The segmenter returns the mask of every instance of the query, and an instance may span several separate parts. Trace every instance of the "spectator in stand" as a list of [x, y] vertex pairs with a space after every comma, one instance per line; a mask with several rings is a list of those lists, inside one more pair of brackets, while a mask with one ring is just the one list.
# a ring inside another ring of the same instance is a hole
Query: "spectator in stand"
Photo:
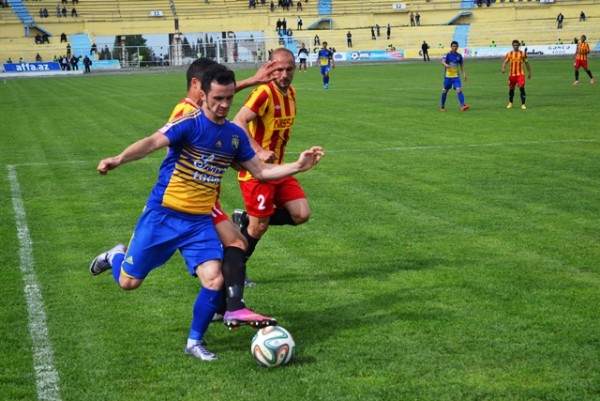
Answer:
[[38, 53], [37, 53], [35, 58], [36, 62], [42, 62], [42, 58], [40, 54]]
[[282, 25], [281, 19], [278, 19], [276, 23], [276, 31], [279, 35], [281, 33]]
[[299, 15], [297, 18], [297, 30], [302, 30], [303, 22], [301, 17]]
[[71, 57], [71, 48], [70, 44], [67, 44], [66, 49], [66, 57], [69, 58]]
[[415, 15], [415, 19], [417, 27], [418, 26], [420, 26], [420, 14], [417, 12]]
[[351, 31], [348, 31], [346, 37], [347, 35], [347, 47], [352, 48], [352, 35]]
[[44, 18], [43, 8], [40, 8], [39, 13], [40, 18]]
[[302, 5], [302, 4], [301, 0], [299, 0], [297, 3], [297, 11], [301, 11], [303, 10]]
[[58, 2], [56, 5], [56, 15], [57, 17], [61, 17], [61, 10], [60, 5]]
[[69, 41], [67, 39], [67, 38], [66, 34], [64, 32], [62, 33], [61, 34], [61, 43]]
[[270, 11], [273, 12], [274, 12], [275, 9], [274, 2], [275, 1], [271, 0], [270, 5]]
[[71, 16], [73, 17], [77, 17], [78, 16], [77, 13], [76, 9], [74, 6], [71, 12]]
[[63, 17], [66, 17], [68, 13], [67, 9], [65, 8], [67, 7], [63, 7], [61, 11]]
[[11, 57], [9, 57], [6, 62], [6, 63], [11, 64], [14, 62], [12, 60]]
[[92, 43], [92, 45], [90, 49], [90, 53], [89, 53], [90, 55], [97, 54], [97, 45], [94, 43]]
[[562, 13], [559, 13], [556, 19], [557, 23], [557, 29], [562, 29], [563, 25], [563, 23], [564, 17]]
[[283, 32], [285, 33], [287, 30], [287, 22], [285, 18], [283, 18], [283, 20], [281, 22], [281, 27]]
[[409, 16], [410, 20], [410, 26], [416, 26], [414, 13], [412, 12], [411, 11]]
[[35, 39], [34, 39], [36, 44], [42, 44], [42, 37], [39, 33], [35, 35]]
[[375, 29], [376, 29], [377, 37], [380, 37], [380, 27], [377, 23]]
[[585, 11], [581, 11], [579, 21], [581, 22], [585, 22], [586, 20], [586, 16], [584, 12]]
[[42, 35], [42, 43], [48, 43], [49, 45], [50, 41], [49, 43], [49, 38], [48, 34], [44, 33]]
[[387, 39], [389, 40], [391, 36], [391, 26], [388, 22], [387, 27], [386, 33], [387, 35]]
[[74, 70], [72, 71], [78, 70], [78, 66], [79, 58], [74, 55], [73, 55], [70, 60], [71, 69]]
[[92, 60], [86, 55], [84, 59], [83, 58], [84, 70], [84, 74], [88, 74], [91, 73], [90, 67], [92, 64]]
[[371, 36], [372, 40], [376, 40], [376, 36], [375, 34], [374, 27], [371, 27]]
[[316, 46], [320, 46], [320, 39], [318, 35], [315, 35], [314, 40], [314, 44], [315, 48]]
[[45, 7], [44, 6], [43, 12], [44, 18], [48, 18], [49, 16], [49, 12], [47, 8]]

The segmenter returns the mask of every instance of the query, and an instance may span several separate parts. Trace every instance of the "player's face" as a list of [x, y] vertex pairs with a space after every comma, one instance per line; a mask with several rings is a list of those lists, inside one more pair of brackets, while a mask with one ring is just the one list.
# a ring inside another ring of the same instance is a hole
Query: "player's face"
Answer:
[[294, 74], [296, 67], [294, 58], [286, 52], [281, 52], [275, 56], [274, 61], [278, 61], [278, 66], [275, 70], [273, 74], [275, 78], [274, 83], [281, 89], [285, 91], [288, 89], [292, 82]]
[[586, 41], [586, 37], [585, 36], [581, 36], [580, 38], [580, 42], [584, 43]]
[[235, 92], [235, 86], [233, 83], [228, 85], [223, 85], [213, 82], [211, 85], [211, 89], [209, 93], [204, 95], [204, 99], [203, 110], [208, 118], [215, 122], [222, 122], [227, 116], [230, 108], [232, 104]]
[[512, 45], [514, 51], [518, 51], [520, 46], [520, 43], [516, 42], [513, 42]]
[[451, 47], [451, 51], [455, 53], [457, 52], [458, 46], [457, 44], [452, 44]]

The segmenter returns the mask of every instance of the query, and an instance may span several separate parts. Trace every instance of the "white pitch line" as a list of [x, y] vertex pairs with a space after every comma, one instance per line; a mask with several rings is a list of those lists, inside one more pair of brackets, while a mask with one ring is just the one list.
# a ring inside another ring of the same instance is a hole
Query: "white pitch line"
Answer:
[[17, 175], [14, 164], [7, 166], [9, 180], [11, 188], [13, 208], [15, 213], [18, 238], [19, 242], [20, 269], [24, 283], [24, 290], [29, 316], [29, 331], [32, 342], [32, 349], [38, 400], [43, 401], [60, 401], [59, 377], [53, 363], [53, 351], [50, 343], [46, 321], [46, 314], [42, 296], [35, 273], [31, 239]]

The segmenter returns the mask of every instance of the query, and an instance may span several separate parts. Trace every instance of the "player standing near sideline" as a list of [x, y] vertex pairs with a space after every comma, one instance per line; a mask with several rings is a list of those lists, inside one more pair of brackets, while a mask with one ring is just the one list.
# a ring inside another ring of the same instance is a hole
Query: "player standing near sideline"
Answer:
[[307, 59], [309, 55], [308, 51], [306, 48], [304, 43], [302, 43], [300, 48], [298, 51], [299, 65], [298, 70], [300, 71], [304, 70], [304, 72], [307, 72]]
[[[295, 69], [294, 55], [287, 49], [281, 48], [273, 51], [272, 60], [279, 62], [274, 81], [256, 88], [249, 97], [234, 119], [234, 123], [247, 128], [248, 133], [256, 142], [256, 146], [273, 153], [271, 162], [277, 164], [283, 163], [287, 144], [296, 115], [295, 89], [291, 86]], [[270, 225], [299, 225], [308, 221], [311, 212], [303, 189], [295, 178], [289, 177], [267, 183], [261, 182], [248, 171], [241, 171], [237, 176], [247, 211], [237, 210], [232, 215], [234, 223], [239, 226], [248, 242], [247, 259], [251, 256], [260, 240]]]
[[324, 89], [329, 89], [329, 73], [331, 67], [331, 69], [335, 68], [335, 63], [333, 57], [333, 52], [327, 48], [327, 42], [322, 42], [322, 48], [318, 51], [317, 63], [320, 67], [320, 69], [324, 86]]
[[582, 35], [578, 44], [575, 56], [574, 66], [575, 72], [575, 80], [572, 85], [579, 85], [579, 67], [583, 68], [590, 78], [590, 83], [593, 84], [595, 83], [592, 73], [588, 68], [588, 55], [590, 51], [589, 43], [586, 42], [587, 38], [586, 35]]
[[465, 111], [469, 109], [469, 106], [465, 104], [465, 99], [462, 90], [462, 86], [459, 72], [459, 68], [466, 83], [467, 77], [464, 67], [463, 59], [462, 55], [457, 52], [458, 48], [458, 41], [451, 41], [451, 51], [443, 56], [441, 62], [444, 67], [444, 76], [443, 89], [441, 97], [441, 104], [440, 111], [444, 112], [447, 94], [449, 89], [452, 87], [456, 90], [461, 110]]
[[526, 110], [526, 100], [524, 64], [528, 72], [528, 79], [531, 79], [531, 68], [528, 62], [527, 56], [524, 51], [519, 50], [520, 45], [520, 41], [515, 39], [512, 43], [513, 50], [506, 54], [501, 71], [504, 75], [507, 63], [510, 63], [510, 69], [508, 81], [509, 89], [509, 102], [506, 109], [511, 109], [513, 106], [513, 102], [515, 90], [515, 86], [518, 86], [520, 91], [521, 105], [521, 109]]
[[151, 271], [167, 262], [178, 249], [182, 255], [189, 272], [200, 279], [202, 286], [193, 308], [191, 328], [184, 352], [204, 361], [217, 360], [217, 356], [206, 349], [202, 341], [219, 302], [223, 278], [221, 273], [222, 247], [212, 221], [211, 210], [217, 198], [219, 185], [228, 167], [235, 161], [262, 180], [276, 180], [311, 169], [324, 154], [320, 147], [314, 147], [302, 153], [296, 162], [278, 165], [261, 163], [251, 146], [244, 130], [226, 120], [235, 92], [235, 77], [233, 72], [220, 65], [208, 67], [203, 76], [201, 85], [203, 98], [202, 111], [191, 112], [167, 124], [151, 135], [132, 144], [118, 155], [100, 161], [97, 170], [101, 175], [126, 163], [141, 159], [160, 148], [168, 147], [168, 153], [160, 167], [158, 180], [149, 196], [126, 252], [123, 244], [97, 256], [90, 265], [90, 272], [96, 275], [111, 269], [113, 277], [123, 290], [133, 290], [139, 287]]
[[[222, 303], [215, 316], [215, 320], [222, 320], [230, 329], [242, 324], [248, 324], [258, 328], [277, 324], [276, 320], [270, 317], [263, 316], [247, 308], [244, 301], [244, 280], [246, 276], [245, 254], [248, 245], [246, 239], [223, 211], [218, 199], [212, 209], [213, 222], [224, 249], [222, 268], [224, 283], [222, 298]], [[187, 80], [187, 96], [175, 106], [169, 121], [182, 116], [186, 113], [197, 110], [201, 107], [203, 101], [201, 87], [202, 77], [207, 68], [218, 63], [207, 58], [198, 58], [188, 68], [186, 76]], [[268, 61], [257, 72], [254, 76], [241, 81], [236, 87], [236, 93], [242, 89], [271, 81], [276, 62]]]

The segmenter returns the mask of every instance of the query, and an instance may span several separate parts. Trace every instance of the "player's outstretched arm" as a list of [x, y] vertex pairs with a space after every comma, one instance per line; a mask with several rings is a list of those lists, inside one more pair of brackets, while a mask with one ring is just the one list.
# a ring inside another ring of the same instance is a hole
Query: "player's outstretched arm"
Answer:
[[275, 180], [296, 174], [302, 172], [308, 171], [316, 165], [325, 154], [322, 148], [318, 146], [314, 146], [309, 149], [302, 152], [300, 156], [296, 162], [282, 164], [278, 165], [274, 164], [267, 164], [261, 163], [257, 155], [250, 160], [240, 164], [256, 178], [260, 181], [268, 181]]
[[236, 84], [236, 93], [246, 88], [270, 82], [276, 77], [273, 74], [277, 66], [278, 62], [276, 61], [268, 61], [262, 65], [252, 77], [244, 79]]
[[136, 142], [129, 146], [118, 155], [101, 160], [98, 165], [97, 170], [100, 174], [105, 175], [108, 171], [116, 168], [128, 162], [138, 160], [144, 157], [158, 149], [165, 147], [169, 145], [169, 141], [163, 132], [158, 131], [152, 135]]

